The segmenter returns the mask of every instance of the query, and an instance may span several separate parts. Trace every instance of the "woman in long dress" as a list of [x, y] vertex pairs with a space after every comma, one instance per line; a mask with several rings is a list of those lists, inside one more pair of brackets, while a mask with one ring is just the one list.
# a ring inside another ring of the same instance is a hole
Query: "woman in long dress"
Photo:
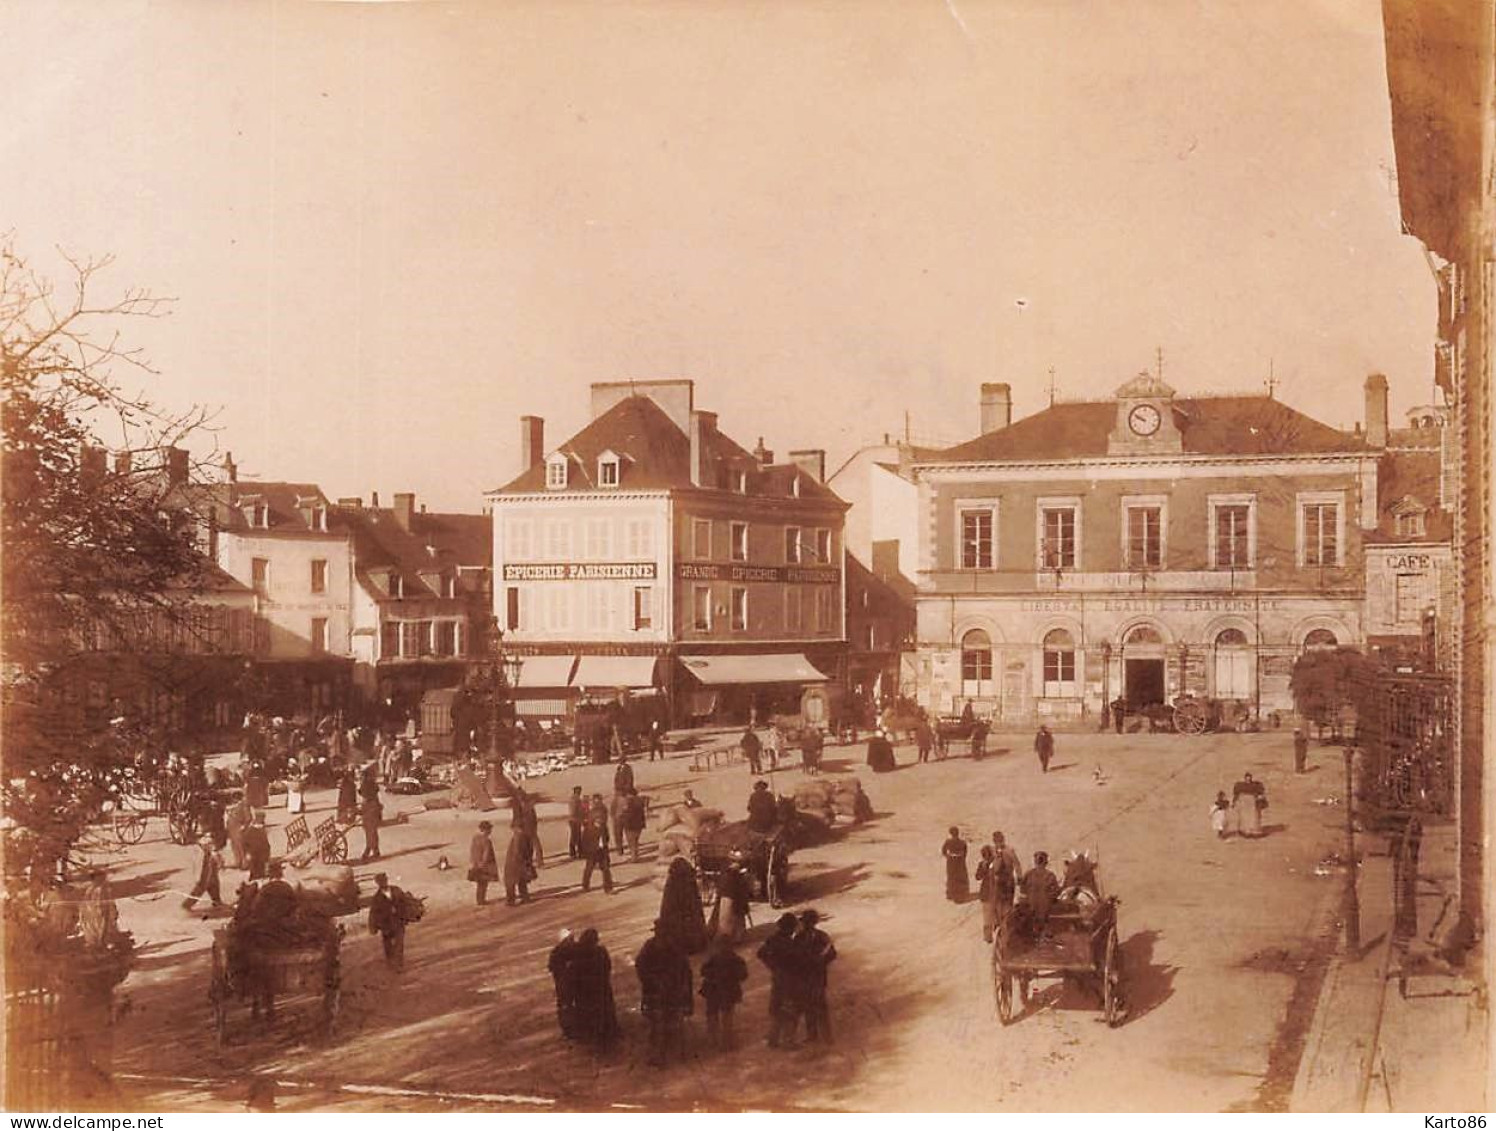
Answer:
[[1234, 784], [1232, 805], [1236, 816], [1238, 834], [1245, 838], [1260, 838], [1263, 834], [1261, 812], [1267, 805], [1264, 786], [1253, 779], [1251, 773], [1244, 773], [1243, 778]]
[[658, 918], [663, 931], [676, 946], [687, 954], [695, 954], [706, 948], [707, 939], [706, 922], [694, 869], [688, 860], [679, 856], [672, 860], [668, 870]]
[[712, 929], [708, 932], [714, 937], [723, 937], [734, 945], [741, 943], [746, 936], [748, 907], [751, 896], [750, 880], [739, 864], [733, 863], [719, 875], [717, 883], [717, 897], [712, 916]]
[[953, 902], [962, 902], [969, 896], [969, 876], [967, 868], [968, 845], [960, 836], [958, 827], [949, 828], [949, 836], [942, 846], [942, 853], [946, 863], [946, 898]]

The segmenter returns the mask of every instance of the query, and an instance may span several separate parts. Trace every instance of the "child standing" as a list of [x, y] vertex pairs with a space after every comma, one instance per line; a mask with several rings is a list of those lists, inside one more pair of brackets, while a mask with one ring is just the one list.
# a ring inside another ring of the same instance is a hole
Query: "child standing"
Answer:
[[1225, 839], [1227, 835], [1227, 821], [1231, 806], [1224, 792], [1219, 792], [1210, 810], [1210, 817], [1211, 825], [1219, 839]]

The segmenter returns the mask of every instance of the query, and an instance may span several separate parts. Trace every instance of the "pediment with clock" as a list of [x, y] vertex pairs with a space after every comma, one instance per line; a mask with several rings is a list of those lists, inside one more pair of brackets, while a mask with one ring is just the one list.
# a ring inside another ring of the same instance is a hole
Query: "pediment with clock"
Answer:
[[1182, 451], [1182, 438], [1175, 421], [1172, 404], [1175, 391], [1158, 377], [1145, 371], [1121, 386], [1116, 392], [1117, 410], [1116, 421], [1108, 442], [1108, 454], [1137, 454], [1174, 453]]

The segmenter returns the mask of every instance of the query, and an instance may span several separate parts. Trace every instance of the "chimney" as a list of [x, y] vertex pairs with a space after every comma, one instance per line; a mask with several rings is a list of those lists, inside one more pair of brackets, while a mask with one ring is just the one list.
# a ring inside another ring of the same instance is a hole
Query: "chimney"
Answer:
[[340, 497], [337, 501], [337, 506], [344, 509], [361, 510], [363, 505], [361, 496], [353, 496], [351, 497]]
[[84, 444], [80, 450], [79, 462], [81, 478], [85, 486], [95, 486], [102, 481], [107, 472], [107, 455], [104, 449]]
[[223, 462], [222, 467], [228, 481], [232, 483], [237, 481], [237, 465], [233, 459], [232, 452], [226, 452]]
[[691, 485], [698, 487], [711, 487], [716, 485], [710, 466], [711, 460], [710, 452], [711, 440], [715, 431], [717, 417], [715, 413], [702, 410], [692, 410], [689, 423]]
[[521, 432], [521, 457], [523, 470], [527, 471], [539, 465], [544, 458], [544, 419], [537, 416], [526, 415], [520, 418]]
[[114, 467], [116, 475], [124, 476], [130, 474], [132, 470], [132, 453], [127, 450], [116, 453]]
[[375, 491], [371, 493], [371, 500], [370, 504], [371, 508], [379, 508], [380, 506], [379, 492]]
[[979, 419], [980, 433], [985, 434], [1008, 427], [1012, 421], [1012, 410], [1011, 387], [1006, 383], [983, 383], [980, 388], [980, 414]]
[[188, 481], [189, 453], [184, 449], [173, 446], [168, 446], [161, 449], [163, 463], [167, 473], [167, 481], [170, 486], [184, 486]]
[[1388, 440], [1388, 380], [1383, 374], [1375, 373], [1367, 377], [1365, 384], [1365, 407], [1366, 435], [1368, 446], [1375, 448], [1385, 448]]
[[772, 451], [765, 448], [763, 438], [761, 435], [758, 439], [757, 445], [752, 454], [761, 467], [772, 464], [774, 455]]
[[789, 451], [789, 459], [797, 465], [810, 477], [819, 482], [824, 482], [825, 474], [825, 451], [817, 449]]
[[415, 493], [395, 493], [393, 497], [394, 501], [394, 512], [396, 520], [402, 529], [408, 532], [411, 528], [412, 516], [415, 512]]

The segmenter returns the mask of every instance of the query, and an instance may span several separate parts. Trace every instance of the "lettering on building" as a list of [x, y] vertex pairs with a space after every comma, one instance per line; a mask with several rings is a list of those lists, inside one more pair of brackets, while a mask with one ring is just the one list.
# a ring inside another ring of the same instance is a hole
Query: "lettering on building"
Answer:
[[677, 577], [682, 580], [707, 581], [719, 580], [739, 582], [760, 582], [822, 584], [840, 584], [841, 572], [835, 568], [760, 566], [740, 564], [681, 563], [677, 565]]
[[503, 575], [504, 581], [591, 581], [614, 580], [654, 580], [656, 576], [656, 562], [636, 562], [632, 563], [564, 563], [504, 564]]

